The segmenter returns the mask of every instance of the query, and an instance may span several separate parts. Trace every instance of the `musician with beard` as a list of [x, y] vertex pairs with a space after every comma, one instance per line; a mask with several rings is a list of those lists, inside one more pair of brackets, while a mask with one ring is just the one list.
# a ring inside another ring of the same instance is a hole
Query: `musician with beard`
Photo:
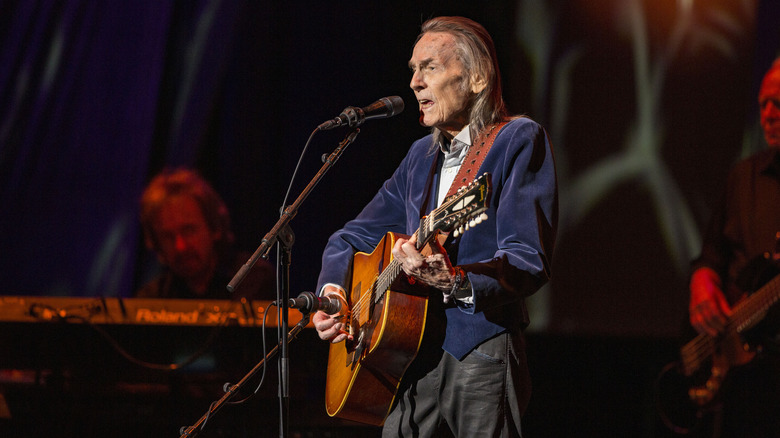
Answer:
[[238, 299], [242, 297], [257, 299], [275, 299], [274, 273], [271, 265], [262, 259], [258, 261], [237, 290], [232, 295], [225, 288], [234, 275], [248, 259], [249, 255], [235, 251], [233, 247], [234, 237], [230, 227], [230, 217], [227, 207], [216, 191], [195, 171], [183, 168], [165, 170], [153, 178], [142, 194], [140, 215], [146, 247], [155, 252], [162, 267], [162, 272], [138, 290], [135, 296], [148, 298], [209, 299]]

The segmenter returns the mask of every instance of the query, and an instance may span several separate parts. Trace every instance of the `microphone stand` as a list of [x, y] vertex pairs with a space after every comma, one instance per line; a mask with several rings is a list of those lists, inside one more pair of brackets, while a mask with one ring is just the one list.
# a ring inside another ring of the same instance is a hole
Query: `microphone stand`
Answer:
[[[209, 418], [215, 414], [238, 393], [238, 392], [258, 371], [264, 367], [266, 362], [276, 356], [280, 349], [280, 344], [278, 344], [257, 364], [236, 384], [231, 386], [225, 390], [225, 394], [217, 401], [211, 404], [208, 410], [196, 423], [191, 426], [182, 427], [180, 431], [180, 438], [196, 437]], [[289, 339], [295, 339], [297, 336], [305, 327], [309, 322], [309, 313], [304, 313], [302, 318], [287, 334]]]
[[296, 215], [301, 205], [325, 174], [336, 162], [348, 145], [352, 143], [360, 131], [357, 127], [340, 142], [338, 147], [323, 161], [323, 165], [317, 173], [303, 190], [297, 199], [285, 209], [280, 218], [271, 230], [263, 239], [260, 246], [256, 250], [250, 258], [239, 270], [227, 286], [228, 291], [233, 292], [240, 284], [248, 273], [260, 258], [266, 258], [270, 248], [277, 240], [283, 229], [288, 226], [293, 217]]
[[[270, 352], [267, 358], [279, 348], [281, 352], [279, 371], [280, 423], [280, 437], [285, 438], [288, 432], [289, 388], [289, 359], [288, 344], [292, 334], [292, 330], [289, 335], [286, 330], [289, 300], [289, 274], [291, 247], [294, 240], [292, 231], [289, 224], [296, 215], [301, 205], [319, 182], [340, 157], [348, 145], [352, 143], [360, 132], [359, 128], [354, 128], [339, 144], [337, 148], [323, 161], [323, 165], [293, 203], [283, 211], [280, 218], [271, 230], [264, 237], [260, 245], [249, 259], [239, 270], [227, 285], [227, 289], [232, 293], [238, 287], [245, 277], [260, 258], [267, 258], [267, 253], [275, 243], [279, 243], [280, 259], [282, 265], [282, 278], [280, 282], [281, 302], [279, 309], [281, 313], [279, 322], [280, 332], [279, 346]], [[196, 425], [185, 429], [180, 438], [193, 437], [192, 433], [197, 433], [197, 426], [204, 423], [212, 412], [216, 412], [245, 382], [252, 375], [264, 364], [266, 359], [263, 359], [241, 382], [231, 387], [215, 406], [212, 406]], [[301, 328], [309, 323], [308, 313], [304, 313], [304, 318], [306, 322]]]
[[[288, 322], [289, 288], [289, 275], [291, 260], [291, 250], [294, 239], [294, 236], [289, 226], [285, 226], [283, 230], [284, 234], [281, 239], [278, 250], [280, 264], [283, 268], [280, 280], [280, 290], [283, 291], [282, 296], [282, 302], [279, 308], [280, 315], [279, 320], [279, 342], [281, 354], [278, 371], [280, 412], [279, 437], [288, 437], [289, 399], [289, 352], [288, 348], [289, 340], [286, 330]], [[309, 312], [305, 312], [305, 317], [308, 321]]]

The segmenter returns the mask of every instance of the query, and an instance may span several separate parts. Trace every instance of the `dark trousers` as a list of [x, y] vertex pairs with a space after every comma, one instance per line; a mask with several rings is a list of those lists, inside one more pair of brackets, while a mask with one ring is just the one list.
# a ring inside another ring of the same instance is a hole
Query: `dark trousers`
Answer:
[[503, 333], [481, 344], [460, 361], [440, 349], [432, 348], [420, 353], [408, 370], [383, 429], [383, 438], [400, 437], [521, 437], [521, 418], [530, 398], [531, 386], [526, 357], [525, 340], [521, 330], [514, 333]]

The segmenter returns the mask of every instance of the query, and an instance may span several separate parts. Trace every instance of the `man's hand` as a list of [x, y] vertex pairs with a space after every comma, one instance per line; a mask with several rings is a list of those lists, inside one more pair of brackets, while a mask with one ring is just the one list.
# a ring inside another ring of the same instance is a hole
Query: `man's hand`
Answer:
[[349, 315], [349, 307], [343, 291], [336, 287], [332, 286], [326, 286], [321, 295], [338, 298], [342, 302], [341, 310], [338, 314], [330, 315], [318, 310], [311, 319], [319, 336], [323, 340], [328, 340], [332, 343], [337, 343], [348, 339], [353, 341], [353, 336], [344, 330], [345, 328], [344, 318]]
[[416, 248], [417, 239], [415, 235], [408, 239], [398, 238], [392, 250], [393, 257], [401, 264], [402, 268], [406, 274], [430, 286], [447, 291], [451, 289], [455, 280], [455, 272], [445, 250], [436, 239], [433, 239], [430, 245], [432, 254], [426, 257], [421, 254]]
[[731, 309], [721, 289], [721, 280], [717, 273], [710, 268], [703, 267], [696, 270], [691, 277], [690, 288], [691, 293], [689, 307], [690, 323], [695, 330], [700, 333], [715, 336], [723, 332], [728, 318], [731, 314]]

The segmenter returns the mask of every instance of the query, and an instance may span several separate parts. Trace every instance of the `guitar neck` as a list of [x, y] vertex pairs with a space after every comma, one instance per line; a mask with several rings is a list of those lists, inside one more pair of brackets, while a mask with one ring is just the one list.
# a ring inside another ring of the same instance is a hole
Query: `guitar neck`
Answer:
[[[392, 284], [400, 275], [402, 271], [402, 265], [397, 260], [393, 259], [388, 264], [378, 277], [374, 291], [373, 300], [374, 304], [378, 303], [383, 297], [385, 292], [390, 289]], [[416, 246], [418, 250], [427, 243], [425, 242], [418, 242]], [[412, 236], [418, 236], [420, 229], [418, 228]]]
[[762, 320], [767, 310], [780, 299], [780, 274], [768, 282], [756, 292], [750, 295], [736, 306], [733, 310], [729, 323], [729, 329], [735, 330], [738, 334], [753, 327]]
[[[460, 188], [456, 194], [449, 197], [437, 208], [421, 219], [420, 227], [415, 231], [412, 237], [417, 237], [416, 248], [419, 252], [434, 238], [440, 233], [453, 231], [455, 236], [472, 226], [481, 222], [487, 216], [484, 212], [488, 207], [490, 188], [490, 173], [485, 173], [468, 185]], [[382, 300], [385, 293], [402, 272], [400, 263], [392, 259], [378, 277], [374, 285], [373, 300], [375, 304]]]
[[721, 338], [727, 337], [731, 334], [740, 334], [753, 327], [761, 321], [770, 307], [780, 299], [780, 274], [768, 282], [756, 292], [748, 296], [737, 304], [732, 310], [732, 314], [727, 322], [724, 335], [717, 339], [701, 333], [681, 348], [681, 355], [685, 374], [689, 375], [696, 371], [706, 359], [714, 353], [717, 344]]

